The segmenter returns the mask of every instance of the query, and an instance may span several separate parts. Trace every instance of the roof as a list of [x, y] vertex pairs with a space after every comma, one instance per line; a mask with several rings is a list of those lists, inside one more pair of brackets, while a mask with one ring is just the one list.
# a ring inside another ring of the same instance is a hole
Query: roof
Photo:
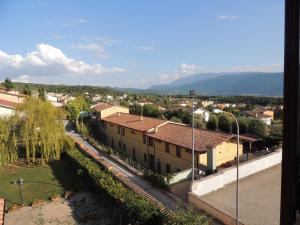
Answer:
[[95, 109], [97, 112], [100, 112], [106, 109], [113, 107], [114, 105], [107, 103], [99, 103], [91, 108]]
[[[171, 143], [188, 149], [192, 149], [192, 128], [183, 124], [180, 124], [169, 122], [168, 123], [158, 128], [156, 133], [146, 134], [151, 137]], [[224, 133], [206, 130], [195, 129], [195, 150], [199, 152], [206, 152], [208, 147], [212, 148], [235, 136], [233, 135]]]
[[4, 106], [4, 107], [13, 109], [17, 107], [18, 105], [19, 104], [14, 102], [3, 100], [4, 99], [0, 99], [0, 106]]
[[259, 112], [251, 111], [246, 111], [245, 114], [252, 117], [259, 118], [272, 118], [272, 116], [264, 114]]
[[147, 131], [166, 122], [168, 121], [153, 118], [147, 117], [143, 117], [142, 121], [141, 118], [141, 116], [137, 115], [130, 114], [124, 113], [116, 113], [101, 119], [104, 121], [109, 122], [133, 129], [140, 131]]

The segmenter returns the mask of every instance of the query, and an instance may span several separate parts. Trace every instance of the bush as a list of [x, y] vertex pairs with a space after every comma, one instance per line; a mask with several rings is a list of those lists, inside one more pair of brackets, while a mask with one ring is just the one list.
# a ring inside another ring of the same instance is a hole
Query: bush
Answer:
[[219, 117], [218, 128], [222, 131], [229, 133], [233, 132], [232, 131], [232, 119], [228, 116], [224, 114], [221, 114]]
[[[104, 170], [102, 166], [95, 162], [76, 148], [72, 148], [66, 152], [66, 155], [83, 171], [97, 188], [103, 191], [112, 199], [122, 207], [126, 212], [131, 224], [148, 225], [197, 225], [209, 225], [209, 219], [205, 215], [183, 209], [183, 207], [178, 207], [174, 214], [170, 215], [170, 214], [163, 213], [154, 205], [140, 195], [124, 187], [124, 185], [114, 179], [112, 174], [108, 171]], [[154, 175], [152, 180], [158, 180], [160, 183], [163, 176], [159, 175], [159, 176]]]
[[165, 176], [155, 173], [149, 170], [146, 170], [143, 175], [143, 177], [147, 180], [154, 186], [164, 189], [168, 189], [168, 186], [165, 181]]
[[250, 119], [248, 125], [248, 129], [249, 133], [256, 134], [260, 136], [265, 137], [267, 134], [266, 125], [261, 121], [257, 119]]
[[211, 115], [209, 120], [206, 126], [208, 128], [206, 129], [212, 130], [216, 130], [218, 125], [218, 119], [216, 115]]

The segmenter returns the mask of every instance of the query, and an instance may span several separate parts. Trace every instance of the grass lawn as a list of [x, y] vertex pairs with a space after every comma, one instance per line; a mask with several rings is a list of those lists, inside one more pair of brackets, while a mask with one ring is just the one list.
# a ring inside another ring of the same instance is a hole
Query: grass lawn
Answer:
[[23, 204], [26, 205], [30, 204], [34, 199], [43, 199], [48, 200], [52, 196], [58, 194], [63, 194], [67, 190], [74, 189], [76, 185], [80, 179], [77, 174], [76, 170], [68, 159], [61, 159], [46, 165], [30, 165], [30, 166], [22, 164], [10, 166], [3, 171], [0, 171], [0, 197], [3, 197], [7, 199], [7, 206], [9, 207], [15, 204], [20, 204], [19, 188], [17, 184], [11, 184], [11, 182], [18, 178], [23, 178], [25, 182], [21, 185], [23, 200]]

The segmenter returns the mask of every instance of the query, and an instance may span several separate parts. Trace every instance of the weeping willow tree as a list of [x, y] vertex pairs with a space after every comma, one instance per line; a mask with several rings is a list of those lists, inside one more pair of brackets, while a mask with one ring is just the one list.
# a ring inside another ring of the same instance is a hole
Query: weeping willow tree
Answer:
[[0, 121], [0, 168], [2, 168], [8, 164], [16, 162], [18, 158], [18, 144], [16, 130], [17, 126], [17, 118], [14, 116], [10, 118], [1, 118]]
[[18, 109], [17, 113], [20, 119], [19, 126], [19, 139], [20, 143], [25, 150], [25, 156], [28, 163], [36, 163], [36, 159], [39, 158], [42, 163], [47, 162], [51, 160], [59, 159], [62, 150], [66, 139], [63, 125], [62, 120], [64, 115], [62, 111], [56, 108], [49, 102], [45, 102], [38, 98], [31, 97], [26, 100], [26, 102]]

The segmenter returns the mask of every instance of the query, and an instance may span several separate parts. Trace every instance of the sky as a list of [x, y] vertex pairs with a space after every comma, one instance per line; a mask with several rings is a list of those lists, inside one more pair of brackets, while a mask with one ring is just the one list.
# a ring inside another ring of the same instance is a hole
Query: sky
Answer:
[[177, 79], [196, 74], [212, 72], [241, 72], [245, 71], [276, 72], [283, 71], [284, 24], [284, 0], [151, 0], [84, 0], [36, 0], [30, 1], [0, 0], [0, 81], [8, 77], [15, 81], [40, 83], [76, 85], [83, 84], [102, 86], [141, 88], [147, 88], [153, 85], [169, 83]]

